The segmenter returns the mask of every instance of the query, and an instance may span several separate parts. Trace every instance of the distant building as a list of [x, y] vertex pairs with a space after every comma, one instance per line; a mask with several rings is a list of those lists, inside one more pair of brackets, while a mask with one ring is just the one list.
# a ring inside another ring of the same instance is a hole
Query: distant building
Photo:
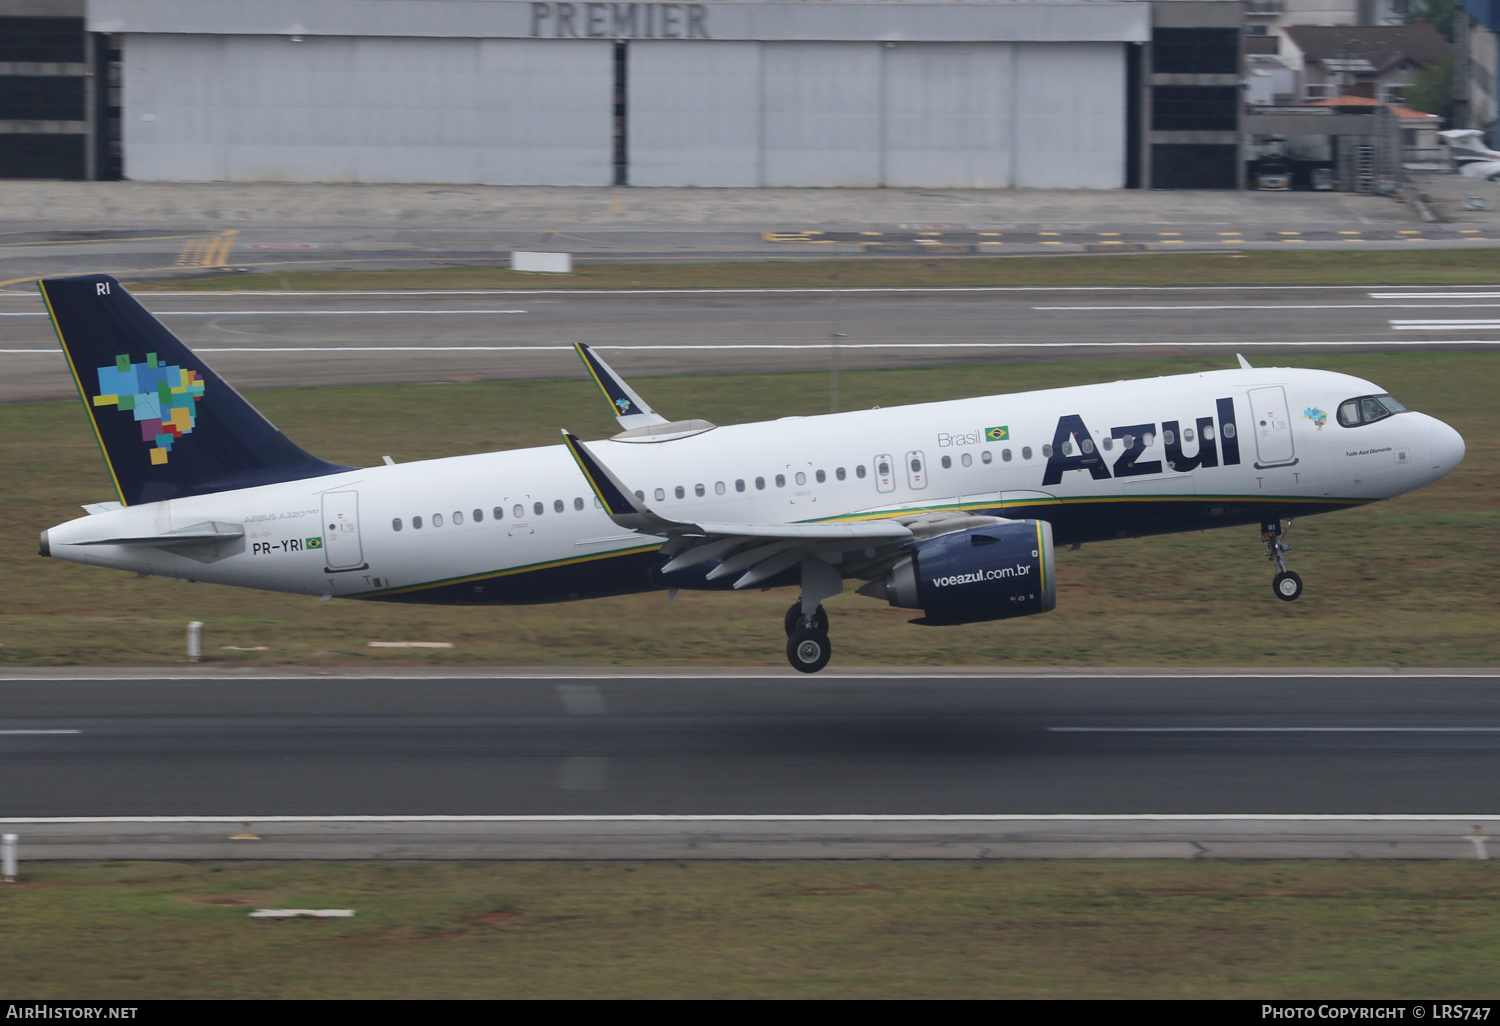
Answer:
[[[1252, 53], [1275, 54], [1286, 29], [1294, 25], [1327, 26], [1372, 26], [1404, 24], [1411, 8], [1412, 0], [1245, 0], [1246, 31], [1252, 42]], [[1254, 42], [1257, 38], [1266, 41], [1258, 45]]]
[[1500, 147], [1500, 125], [1497, 121], [1497, 108], [1500, 104], [1500, 0], [1464, 0], [1454, 32], [1467, 56], [1466, 67], [1456, 71], [1462, 98], [1467, 101], [1467, 108], [1459, 112], [1467, 123], [1451, 127], [1478, 128], [1489, 131], [1491, 147]]
[[1291, 26], [1285, 29], [1282, 62], [1300, 73], [1302, 100], [1311, 101], [1343, 95], [1363, 96], [1386, 104], [1400, 101], [1401, 91], [1421, 71], [1436, 64], [1449, 54], [1450, 44], [1429, 24], [1394, 26]]
[[[0, 153], [8, 136], [51, 133], [71, 140], [11, 149], [0, 176], [92, 177], [107, 174], [106, 157], [117, 149], [124, 177], [141, 180], [429, 182], [560, 185], [1234, 188], [1243, 181], [1240, 140], [1243, 4], [1235, 0], [780, 0], [597, 2], [582, 0], [0, 0], [0, 15], [15, 14], [7, 30], [25, 35], [56, 14], [69, 22], [70, 50], [39, 71], [34, 60], [0, 65]], [[20, 82], [49, 75], [68, 84]]]

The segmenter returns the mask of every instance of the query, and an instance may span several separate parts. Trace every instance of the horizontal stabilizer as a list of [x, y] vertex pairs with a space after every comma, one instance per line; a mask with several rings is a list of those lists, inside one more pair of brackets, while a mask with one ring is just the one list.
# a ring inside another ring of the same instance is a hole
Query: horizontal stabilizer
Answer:
[[72, 544], [87, 545], [110, 545], [143, 546], [162, 548], [172, 548], [194, 545], [215, 544], [235, 541], [245, 538], [243, 526], [220, 522], [205, 522], [179, 530], [162, 534], [112, 537], [77, 541]]

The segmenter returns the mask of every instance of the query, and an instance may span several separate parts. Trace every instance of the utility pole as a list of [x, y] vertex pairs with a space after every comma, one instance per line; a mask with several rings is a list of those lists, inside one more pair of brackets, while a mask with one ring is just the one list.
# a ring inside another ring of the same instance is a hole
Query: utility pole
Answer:
[[1453, 26], [1452, 63], [1452, 115], [1450, 128], [1472, 128], [1469, 93], [1470, 85], [1470, 45], [1469, 16], [1461, 3], [1455, 3]]

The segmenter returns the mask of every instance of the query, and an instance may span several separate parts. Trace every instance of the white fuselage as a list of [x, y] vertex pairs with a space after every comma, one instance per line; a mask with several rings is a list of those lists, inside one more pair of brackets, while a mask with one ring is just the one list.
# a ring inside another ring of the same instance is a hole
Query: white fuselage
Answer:
[[[1390, 497], [1425, 486], [1463, 458], [1463, 440], [1442, 422], [1414, 411], [1356, 427], [1341, 427], [1334, 414], [1343, 400], [1384, 391], [1370, 382], [1331, 372], [1291, 369], [1241, 369], [736, 425], [660, 443], [599, 442], [590, 449], [655, 512], [677, 521], [769, 524], [877, 517], [956, 509], [1051, 519], [1060, 542], [1209, 527], [1332, 509]], [[374, 467], [318, 478], [139, 505], [81, 517], [48, 530], [43, 546], [56, 558], [175, 578], [295, 593], [457, 602], [540, 601], [645, 589], [649, 584], [636, 570], [611, 580], [609, 566], [627, 558], [646, 559], [662, 542], [618, 528], [605, 514], [562, 445]], [[88, 544], [104, 539], [164, 536], [204, 524], [235, 525], [244, 537], [219, 545]], [[1173, 470], [1164, 433], [1173, 421], [1176, 448], [1189, 459], [1208, 447], [1218, 465]], [[561, 588], [526, 590], [529, 577], [572, 566]], [[1223, 400], [1231, 401], [1239, 463], [1229, 463]], [[1065, 448], [1071, 460], [1096, 455], [1093, 467], [1047, 469]], [[1120, 467], [1127, 441], [1134, 441], [1133, 468]], [[592, 566], [598, 586], [577, 587]]]

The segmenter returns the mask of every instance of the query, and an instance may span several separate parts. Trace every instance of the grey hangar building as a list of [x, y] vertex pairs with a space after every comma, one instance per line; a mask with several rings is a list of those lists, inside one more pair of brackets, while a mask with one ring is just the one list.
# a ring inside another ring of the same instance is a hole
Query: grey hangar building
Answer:
[[674, 187], [1243, 188], [1241, 75], [1245, 5], [1234, 0], [964, 0], [941, 2], [703, 0], [698, 3], [483, 0], [0, 0], [0, 177], [206, 181], [262, 181]]

